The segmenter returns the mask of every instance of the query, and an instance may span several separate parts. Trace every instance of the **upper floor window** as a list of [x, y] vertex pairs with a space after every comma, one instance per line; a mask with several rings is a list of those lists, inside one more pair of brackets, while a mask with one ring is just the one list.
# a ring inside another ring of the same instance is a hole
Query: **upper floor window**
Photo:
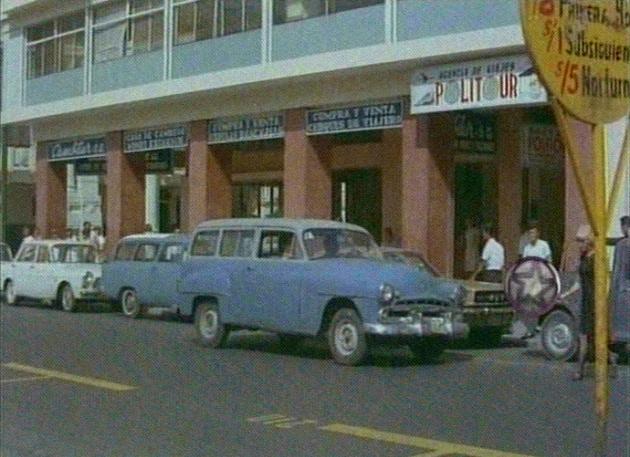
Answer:
[[260, 29], [262, 19], [261, 0], [175, 0], [175, 12], [174, 43], [179, 44], [219, 37], [251, 30]]
[[157, 50], [163, 48], [164, 34], [164, 5], [163, 0], [125, 0], [106, 4], [94, 10], [94, 62], [96, 63], [135, 54]]
[[329, 15], [340, 12], [384, 3], [384, 0], [274, 0], [273, 4], [274, 24], [279, 24], [307, 19], [319, 16]]
[[27, 28], [26, 32], [27, 44], [27, 78], [31, 79], [63, 71], [81, 67], [84, 61], [85, 21], [84, 10], [76, 13], [62, 17]]

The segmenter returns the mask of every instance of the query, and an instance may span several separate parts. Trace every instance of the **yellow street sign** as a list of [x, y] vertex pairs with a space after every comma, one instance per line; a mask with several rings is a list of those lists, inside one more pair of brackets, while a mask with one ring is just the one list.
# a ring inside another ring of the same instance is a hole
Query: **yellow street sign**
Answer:
[[539, 76], [548, 90], [568, 112], [580, 120], [593, 124], [603, 124], [615, 121], [630, 113], [630, 0], [520, 0], [522, 27], [526, 43]]

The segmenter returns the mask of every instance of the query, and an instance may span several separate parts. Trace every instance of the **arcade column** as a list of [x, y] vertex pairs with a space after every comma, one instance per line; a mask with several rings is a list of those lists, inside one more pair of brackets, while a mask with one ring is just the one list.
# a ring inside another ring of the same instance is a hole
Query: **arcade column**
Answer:
[[55, 235], [60, 236], [64, 235], [67, 222], [67, 183], [66, 162], [49, 162], [46, 148], [44, 144], [38, 142], [36, 154], [36, 170], [35, 174], [36, 190], [36, 207], [35, 211], [36, 227], [40, 232], [42, 237], [46, 238]]
[[107, 187], [107, 214], [106, 218], [107, 240], [107, 248], [108, 252], [112, 251], [119, 239], [131, 234], [144, 232], [145, 220], [145, 181], [144, 174], [145, 170], [143, 154], [126, 154], [123, 150], [122, 132], [111, 132], [106, 135], [107, 161], [106, 183]]
[[306, 135], [305, 112], [302, 108], [286, 111], [285, 118], [284, 172], [284, 216], [290, 218], [309, 218], [330, 219], [332, 214], [332, 180], [330, 168], [330, 157], [327, 140], [323, 138], [314, 138]]
[[454, 238], [453, 162], [449, 139], [454, 135], [449, 115], [407, 116], [403, 121], [401, 161], [401, 226], [402, 244], [404, 248], [422, 253], [443, 274], [451, 275], [453, 271], [453, 260]]

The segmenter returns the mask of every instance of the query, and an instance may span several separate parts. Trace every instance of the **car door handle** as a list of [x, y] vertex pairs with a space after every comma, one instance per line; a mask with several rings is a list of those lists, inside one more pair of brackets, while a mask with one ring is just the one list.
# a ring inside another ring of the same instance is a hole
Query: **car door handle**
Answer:
[[254, 267], [250, 266], [247, 266], [246, 269], [246, 271], [251, 272], [255, 271], [254, 270]]

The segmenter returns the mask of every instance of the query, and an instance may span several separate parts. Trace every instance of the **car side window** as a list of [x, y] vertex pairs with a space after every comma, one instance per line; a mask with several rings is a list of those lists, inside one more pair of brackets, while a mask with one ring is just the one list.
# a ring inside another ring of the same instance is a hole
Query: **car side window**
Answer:
[[184, 247], [180, 244], [168, 244], [163, 247], [158, 260], [161, 262], [178, 262], [182, 260]]
[[157, 244], [149, 243], [140, 244], [136, 253], [134, 260], [138, 261], [149, 262], [155, 260], [159, 246]]
[[42, 246], [44, 245], [40, 246], [39, 247], [37, 255], [37, 263], [48, 263], [50, 260], [50, 252], [48, 246]]
[[221, 240], [220, 255], [223, 257], [249, 257], [253, 254], [254, 234], [254, 230], [225, 230]]
[[19, 262], [34, 262], [36, 258], [37, 245], [25, 245], [22, 249], [19, 256], [17, 260]]
[[303, 258], [299, 245], [297, 237], [294, 233], [286, 231], [262, 231], [258, 253], [259, 258], [278, 258], [294, 260]]
[[219, 230], [214, 230], [212, 231], [207, 231], [199, 232], [195, 237], [194, 241], [192, 245], [191, 254], [193, 256], [212, 256], [216, 255], [219, 236]]
[[119, 244], [116, 251], [115, 260], [124, 261], [128, 261], [133, 259], [136, 250], [137, 244], [135, 243], [124, 242]]
[[1, 247], [0, 245], [0, 261], [11, 261], [11, 256], [9, 248], [6, 246], [2, 245]]

